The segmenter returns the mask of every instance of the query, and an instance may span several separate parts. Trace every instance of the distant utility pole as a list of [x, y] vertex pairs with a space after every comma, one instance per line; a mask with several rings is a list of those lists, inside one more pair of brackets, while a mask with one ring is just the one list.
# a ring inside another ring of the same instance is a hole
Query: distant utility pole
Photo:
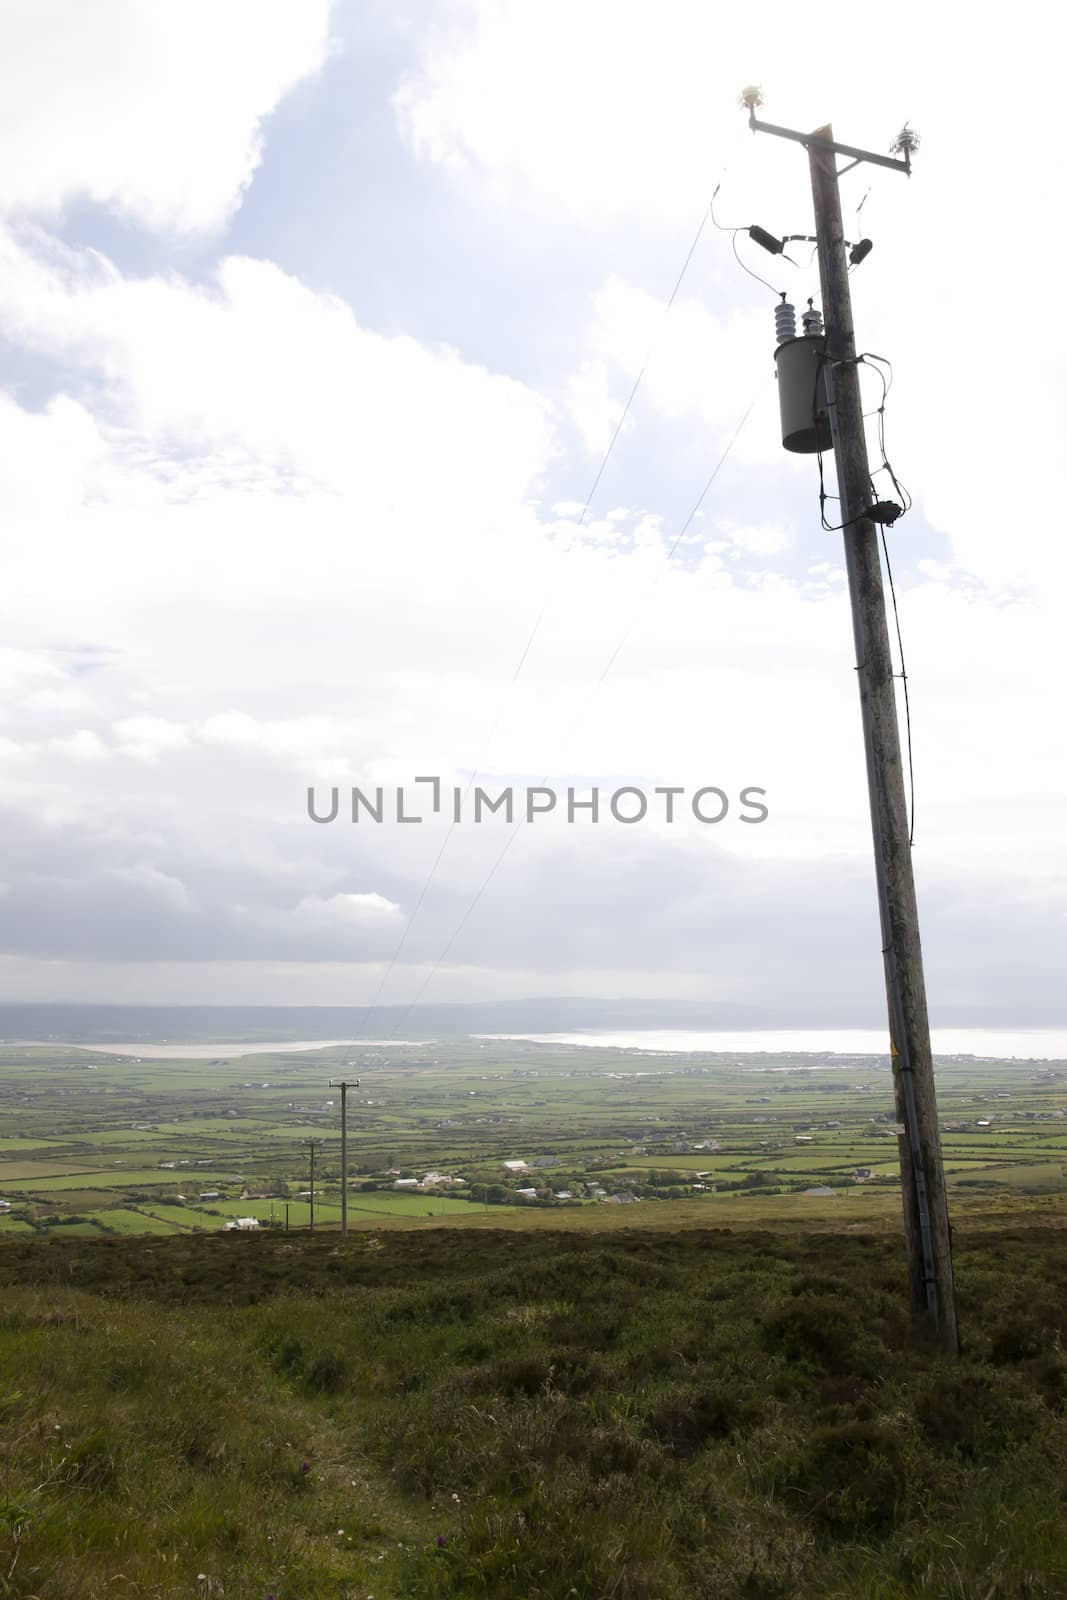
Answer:
[[309, 1231], [314, 1231], [315, 1178], [315, 1149], [325, 1141], [315, 1138], [308, 1138], [301, 1143], [308, 1148], [310, 1159], [310, 1188], [309, 1192], [310, 1208]]
[[837, 155], [851, 156], [850, 166], [866, 161], [910, 174], [910, 154], [918, 140], [906, 130], [895, 143], [902, 160], [835, 143], [829, 124], [808, 135], [757, 121], [754, 110], [762, 101], [757, 91], [745, 91], [751, 128], [803, 143], [808, 150], [815, 215], [826, 342], [823, 367], [836, 468], [861, 705], [888, 1007], [896, 1113], [903, 1130], [899, 1145], [912, 1311], [930, 1319], [942, 1349], [954, 1357], [959, 1349], [949, 1221], [937, 1108], [889, 635], [882, 583], [878, 523], [890, 520], [874, 496], [867, 453], [838, 181]]
[[329, 1087], [339, 1087], [341, 1091], [341, 1157], [342, 1209], [342, 1236], [348, 1236], [348, 1176], [347, 1153], [347, 1091], [349, 1087], [359, 1088], [361, 1082], [358, 1078], [350, 1082], [331, 1078], [329, 1082]]

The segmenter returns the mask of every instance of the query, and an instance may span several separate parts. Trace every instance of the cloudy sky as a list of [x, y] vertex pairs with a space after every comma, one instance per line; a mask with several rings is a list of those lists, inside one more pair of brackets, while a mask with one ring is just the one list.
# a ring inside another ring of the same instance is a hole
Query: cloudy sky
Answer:
[[[820, 529], [815, 462], [782, 452], [773, 375], [773, 289], [801, 304], [818, 286], [803, 245], [796, 269], [738, 239], [745, 275], [725, 233], [706, 223], [670, 314], [663, 310], [717, 184], [720, 223], [811, 232], [804, 151], [748, 132], [737, 93], [762, 82], [768, 118], [883, 151], [907, 118], [923, 135], [913, 179], [862, 166], [842, 180], [846, 227], [876, 246], [852, 279], [859, 346], [893, 361], [886, 442], [915, 510], [890, 534], [914, 713], [917, 878], [933, 1018], [1062, 1024], [1065, 944], [1062, 491], [1066, 327], [1059, 306], [1059, 58], [1037, 5], [1014, 6], [1011, 30], [962, 26], [958, 7], [824, 8], [818, 22], [793, 8], [578, 0], [152, 0], [7, 0], [0, 13], [0, 518], [4, 548], [0, 666], [0, 999], [355, 1004], [582, 993], [734, 1001], [829, 1021], [878, 1021], [884, 1007], [861, 743], [840, 537]], [[394, 790], [423, 774], [464, 789], [488, 787], [764, 789], [765, 823], [663, 821], [422, 824], [309, 821], [307, 786]], [[605, 452], [645, 359], [645, 376], [583, 518]]]

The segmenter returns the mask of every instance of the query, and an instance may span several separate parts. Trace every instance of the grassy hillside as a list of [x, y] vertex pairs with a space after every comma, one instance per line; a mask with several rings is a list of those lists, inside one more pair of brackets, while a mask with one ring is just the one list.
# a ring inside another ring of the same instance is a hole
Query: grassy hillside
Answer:
[[956, 1241], [965, 1359], [950, 1368], [908, 1326], [900, 1243], [885, 1235], [712, 1232], [432, 1230], [335, 1235], [0, 1239], [0, 1596], [21, 1600], [94, 1600], [105, 1595], [321, 1600], [650, 1600], [1054, 1597], [1067, 1593], [1067, 1365], [1060, 1348], [1067, 1323], [1067, 1255], [1059, 1227], [966, 1232]]

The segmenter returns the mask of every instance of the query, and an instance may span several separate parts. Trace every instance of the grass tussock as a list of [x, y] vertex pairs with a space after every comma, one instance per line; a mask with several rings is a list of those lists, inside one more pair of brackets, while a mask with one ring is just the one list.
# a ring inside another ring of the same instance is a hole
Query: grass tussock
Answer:
[[122, 1593], [162, 1600], [451, 1600], [831, 1600], [968, 1597], [1038, 1600], [1067, 1593], [1067, 1360], [1067, 1260], [1053, 1231], [1019, 1229], [965, 1238], [957, 1256], [965, 1357], [946, 1364], [905, 1316], [902, 1250], [889, 1238], [724, 1233], [563, 1235], [470, 1232], [353, 1237], [3, 1241], [0, 1252], [0, 1600], [87, 1600]]

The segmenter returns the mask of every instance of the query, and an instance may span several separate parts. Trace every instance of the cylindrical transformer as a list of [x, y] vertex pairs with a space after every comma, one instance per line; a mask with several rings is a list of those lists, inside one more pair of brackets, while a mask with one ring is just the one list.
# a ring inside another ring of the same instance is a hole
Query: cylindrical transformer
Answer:
[[813, 453], [832, 449], [825, 366], [826, 336], [803, 336], [780, 343], [775, 350], [783, 445], [786, 450], [797, 453]]

